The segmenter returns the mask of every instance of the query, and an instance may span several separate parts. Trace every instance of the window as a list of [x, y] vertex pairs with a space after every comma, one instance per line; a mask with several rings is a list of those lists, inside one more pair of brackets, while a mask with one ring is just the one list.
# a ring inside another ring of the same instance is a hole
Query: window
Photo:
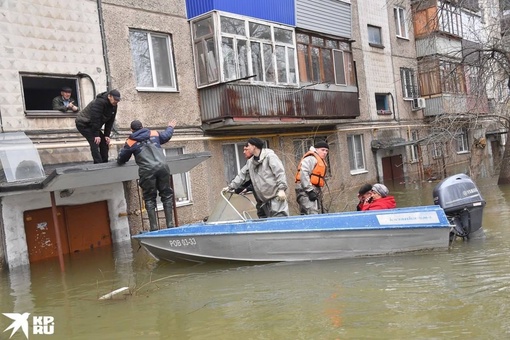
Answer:
[[466, 93], [466, 89], [465, 78], [463, 67], [461, 64], [445, 61], [441, 60], [439, 65], [440, 71], [442, 91], [444, 93]]
[[246, 141], [242, 143], [228, 144], [223, 145], [223, 153], [225, 168], [225, 182], [228, 184], [235, 178], [247, 161], [243, 153], [244, 146], [246, 145]]
[[402, 38], [408, 38], [408, 33], [406, 15], [405, 9], [400, 7], [395, 7], [394, 10], [395, 24], [396, 32], [396, 36]]
[[381, 28], [379, 27], [368, 25], [368, 35], [369, 45], [372, 46], [379, 47], [383, 47], [382, 41]]
[[408, 68], [402, 68], [400, 69], [401, 75], [401, 80], [403, 97], [406, 98], [414, 98], [418, 97], [418, 93], [415, 76], [413, 70]]
[[441, 84], [439, 68], [439, 60], [428, 60], [420, 63], [419, 68], [419, 79], [420, 93], [423, 95], [432, 95], [441, 93]]
[[469, 152], [468, 138], [468, 134], [466, 129], [462, 129], [462, 131], [457, 134], [455, 140], [456, 138], [457, 149], [457, 153], [465, 153]]
[[466, 71], [466, 75], [468, 91], [469, 94], [482, 95], [484, 94], [485, 90], [481, 80], [483, 79], [483, 73], [481, 72], [481, 68], [473, 66], [467, 66], [465, 67]]
[[418, 145], [417, 141], [419, 140], [419, 135], [418, 131], [414, 130], [412, 131], [411, 132], [411, 140], [416, 142], [416, 143], [411, 145], [410, 152], [411, 150], [411, 161], [414, 162], [418, 162], [419, 158], [419, 152]]
[[129, 35], [130, 36], [131, 50], [135, 72], [137, 89], [143, 90], [177, 91], [176, 79], [170, 35], [136, 30], [130, 30]]
[[[220, 82], [248, 79], [255, 82], [289, 85], [297, 85], [296, 62], [296, 56], [294, 38], [294, 32], [292, 28], [264, 22], [220, 15], [219, 20], [219, 27], [215, 28], [212, 15], [192, 22], [195, 63], [197, 71], [197, 82], [199, 87], [205, 86]], [[216, 48], [215, 39], [219, 39], [219, 52]]]
[[348, 135], [347, 140], [349, 155], [349, 161], [351, 174], [361, 172], [365, 172], [364, 154], [363, 141], [363, 135]]
[[[173, 183], [174, 195], [174, 199], [176, 203], [176, 206], [186, 205], [191, 203], [191, 195], [189, 173], [181, 173], [172, 175]], [[177, 156], [183, 154], [183, 148], [170, 148], [168, 149], [164, 149], [165, 153], [172, 156]], [[161, 201], [158, 200], [158, 210], [162, 210], [163, 208]]]
[[27, 116], [37, 116], [39, 115], [61, 117], [75, 117], [76, 113], [70, 111], [65, 113], [59, 111], [53, 110], [52, 103], [53, 98], [60, 96], [62, 87], [70, 87], [72, 91], [71, 97], [76, 100], [76, 105], [82, 108], [79, 84], [79, 78], [76, 76], [64, 76], [33, 74], [20, 74], [22, 86], [24, 107]]
[[457, 7], [449, 3], [442, 2], [439, 9], [439, 29], [444, 32], [450, 33], [458, 36], [462, 36], [461, 27], [461, 19], [460, 8]]
[[375, 94], [375, 97], [377, 114], [382, 115], [387, 115], [392, 113], [389, 106], [388, 94]]
[[301, 82], [318, 83], [325, 83], [352, 86], [356, 86], [355, 71], [350, 42], [332, 39], [306, 33], [296, 33], [298, 52], [298, 59], [300, 78]]
[[443, 155], [442, 148], [442, 143], [433, 143], [432, 146], [432, 156], [434, 159], [438, 159], [439, 158]]

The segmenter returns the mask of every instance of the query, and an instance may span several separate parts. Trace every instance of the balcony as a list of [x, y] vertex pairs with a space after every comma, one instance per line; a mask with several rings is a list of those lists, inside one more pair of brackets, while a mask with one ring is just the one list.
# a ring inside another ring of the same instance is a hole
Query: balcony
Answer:
[[459, 94], [444, 94], [440, 96], [426, 99], [426, 107], [424, 110], [424, 116], [434, 116], [444, 114], [483, 114], [489, 112], [489, 106], [488, 99], [484, 96], [463, 95]]
[[339, 120], [356, 118], [360, 115], [360, 111], [357, 92], [343, 92], [327, 90], [270, 87], [262, 85], [224, 83], [199, 90], [202, 123], [204, 130], [209, 132], [220, 131], [246, 130], [259, 129], [263, 125], [266, 130], [279, 131], [302, 128], [307, 129], [313, 127], [339, 124]]

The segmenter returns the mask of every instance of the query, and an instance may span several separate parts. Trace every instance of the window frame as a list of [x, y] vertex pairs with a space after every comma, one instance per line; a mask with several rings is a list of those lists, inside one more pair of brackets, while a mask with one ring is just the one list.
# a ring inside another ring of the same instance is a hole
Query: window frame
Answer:
[[[418, 143], [415, 143], [410, 146], [411, 162], [414, 163], [418, 162], [419, 160], [419, 148]], [[419, 134], [418, 130], [412, 130], [411, 133], [411, 140], [417, 142], [419, 139]]]
[[440, 60], [439, 62], [440, 82], [442, 94], [443, 93], [465, 94], [467, 91], [465, 75], [464, 69], [462, 64], [448, 61], [444, 60]]
[[[189, 172], [184, 172], [186, 173], [172, 174], [173, 189], [174, 193], [173, 198], [176, 207], [179, 207], [193, 204], [192, 194], [191, 187], [191, 181]], [[162, 148], [166, 156], [166, 154], [178, 156], [184, 154], [184, 147], [173, 147], [171, 148]], [[177, 196], [179, 193], [180, 189], [176, 187], [176, 183], [181, 183], [183, 188], [183, 192], [188, 196], [178, 197]], [[157, 206], [157, 210], [159, 211], [163, 210], [163, 205], [158, 194]]]
[[[138, 91], [151, 92], [178, 92], [178, 85], [176, 68], [174, 56], [173, 41], [171, 34], [151, 31], [135, 28], [129, 28], [129, 40], [131, 52], [131, 56], [133, 65], [133, 73], [135, 78], [136, 88]], [[132, 33], [141, 33], [146, 34], [146, 41], [148, 48], [150, 63], [150, 75], [151, 73], [152, 86], [140, 86], [138, 76], [135, 57], [135, 50], [133, 47], [134, 42], [132, 39]], [[158, 84], [158, 74], [162, 73], [157, 70], [158, 65], [156, 65], [154, 51], [153, 38], [164, 38], [166, 44], [167, 54], [166, 56], [168, 60], [169, 74], [168, 74], [171, 79], [167, 79], [174, 85], [167, 86]]]
[[[395, 6], [394, 9], [395, 24], [396, 36], [397, 38], [408, 39], [409, 39], [406, 11], [404, 7]], [[404, 30], [404, 32], [401, 31]]]
[[469, 148], [469, 144], [468, 133], [467, 129], [463, 128], [462, 130], [457, 133], [455, 137], [457, 149], [456, 147], [456, 153], [459, 154], [469, 153], [470, 152]]
[[[418, 89], [416, 79], [415, 72], [412, 68], [407, 68], [401, 67], [400, 71], [402, 90], [402, 94], [404, 99], [412, 99], [418, 97], [419, 92]], [[410, 82], [410, 84], [407, 83]]]
[[[368, 24], [370, 25], [367, 25], [367, 30], [368, 34], [367, 34], [369, 46], [380, 48], [384, 48], [382, 37], [382, 28], [378, 26], [372, 25]], [[378, 42], [371, 39], [375, 37], [373, 36], [374, 33], [377, 33]]]
[[439, 8], [438, 19], [439, 23], [438, 24], [440, 31], [448, 33], [461, 37], [462, 35], [461, 9], [456, 6], [446, 2], [438, 1], [438, 10]]
[[351, 175], [362, 173], [367, 173], [366, 167], [365, 156], [364, 143], [364, 139], [362, 134], [351, 134], [347, 136], [347, 144], [348, 148], [349, 160], [350, 171]]
[[62, 118], [75, 117], [80, 112], [62, 112], [57, 110], [53, 110], [52, 105], [52, 99], [60, 95], [62, 87], [66, 86], [72, 89], [72, 97], [77, 101], [78, 108], [83, 109], [81, 94], [80, 80], [79, 76], [73, 75], [40, 74], [19, 72], [20, 81], [20, 85], [24, 112], [27, 117], [49, 117]]
[[[317, 34], [313, 34], [306, 32], [298, 31], [296, 34], [296, 40], [299, 74], [301, 83], [325, 83], [343, 86], [357, 86], [355, 72], [355, 68], [352, 51], [352, 47], [350, 41], [339, 39], [334, 39]], [[330, 64], [329, 70], [326, 60], [329, 58]], [[317, 51], [315, 60], [313, 50]]]

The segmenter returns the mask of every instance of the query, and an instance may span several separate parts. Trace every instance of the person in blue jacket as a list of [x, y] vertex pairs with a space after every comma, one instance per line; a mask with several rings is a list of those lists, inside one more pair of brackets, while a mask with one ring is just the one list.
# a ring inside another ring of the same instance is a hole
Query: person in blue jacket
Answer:
[[157, 205], [156, 200], [158, 192], [162, 202], [167, 228], [173, 227], [173, 210], [174, 204], [173, 195], [173, 191], [170, 185], [170, 171], [166, 159], [165, 154], [161, 146], [169, 141], [173, 135], [176, 124], [176, 120], [171, 120], [164, 131], [156, 131], [145, 128], [139, 120], [133, 120], [130, 125], [132, 133], [119, 153], [117, 161], [119, 165], [125, 164], [134, 155], [136, 164], [139, 166], [139, 186], [141, 187], [150, 226], [150, 231], [158, 230]]

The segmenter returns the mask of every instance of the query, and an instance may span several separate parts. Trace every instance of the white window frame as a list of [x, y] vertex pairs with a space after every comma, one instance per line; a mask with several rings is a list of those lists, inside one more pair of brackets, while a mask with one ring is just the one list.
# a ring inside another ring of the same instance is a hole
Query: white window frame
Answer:
[[[136, 82], [136, 89], [142, 91], [171, 92], [178, 92], [176, 70], [173, 57], [173, 52], [171, 36], [169, 34], [152, 32], [139, 29], [130, 29], [130, 37], [131, 55], [134, 65], [136, 63], [133, 46], [133, 42], [131, 39], [131, 33], [139, 33], [146, 34], [148, 47], [149, 51], [148, 52], [150, 60], [150, 65], [152, 81], [152, 86], [139, 86], [136, 66], [133, 67], [133, 73], [135, 74]], [[161, 38], [165, 39], [168, 54], [167, 56], [169, 71], [169, 75], [170, 79], [167, 79], [172, 85], [158, 85], [158, 75], [160, 72], [158, 71], [154, 54], [152, 38]]]
[[[411, 158], [411, 162], [415, 163], [418, 162], [419, 155], [418, 144], [416, 143], [417, 144], [412, 144], [410, 148]], [[412, 132], [411, 130], [411, 140], [414, 141], [418, 141], [419, 139], [419, 134], [417, 130], [413, 130]]]
[[441, 157], [442, 157], [442, 143], [433, 142], [431, 152], [432, 153], [432, 157], [433, 159], [437, 159]]
[[439, 20], [439, 29], [444, 32], [459, 36], [462, 36], [462, 28], [460, 8], [456, 6], [446, 2], [438, 1], [438, 5], [439, 13], [438, 12]]
[[406, 12], [405, 8], [399, 7], [394, 7], [395, 24], [396, 36], [399, 38], [409, 39], [408, 33], [408, 30]]
[[469, 152], [468, 133], [466, 129], [462, 129], [462, 131], [458, 133], [455, 137], [457, 146], [457, 154], [467, 153]]
[[[230, 62], [235, 63], [235, 76], [226, 75], [225, 62], [220, 62], [220, 68], [221, 82], [225, 82], [244, 78], [240, 73], [240, 68], [239, 63], [241, 59], [239, 55], [238, 46], [240, 40], [246, 43], [247, 50], [248, 76], [253, 76], [250, 82], [297, 86], [299, 77], [298, 74], [297, 54], [294, 28], [275, 24], [268, 22], [246, 18], [238, 16], [226, 15], [223, 13], [219, 15], [218, 34], [218, 45], [220, 46], [218, 54], [219, 60], [226, 61], [225, 51], [223, 43], [223, 38], [233, 39], [233, 58]], [[221, 22], [222, 18], [230, 18], [244, 21], [244, 35], [224, 32], [221, 29]], [[250, 36], [250, 24], [254, 24], [269, 27], [270, 31], [270, 36], [268, 39]], [[281, 60], [277, 58], [276, 50], [284, 47], [285, 67], [285, 80], [279, 79], [279, 71], [282, 71], [278, 67]], [[277, 41], [275, 34], [275, 29], [287, 31], [291, 34], [291, 42], [287, 42]], [[261, 69], [265, 71], [260, 74], [256, 73], [253, 55], [256, 46], [260, 52], [260, 61]], [[268, 54], [263, 53], [265, 48], [270, 48], [270, 58], [265, 58]], [[271, 69], [272, 79], [267, 78]]]
[[365, 157], [363, 138], [363, 135], [359, 134], [355, 135], [348, 135], [347, 138], [348, 151], [349, 155], [350, 173], [353, 174], [363, 173], [366, 172]]
[[407, 68], [402, 68], [400, 69], [401, 75], [402, 92], [404, 100], [405, 99], [412, 99], [417, 97], [418, 93], [417, 89], [415, 73], [413, 69]]
[[[192, 204], [191, 184], [189, 172], [185, 172], [187, 173], [173, 174], [172, 178], [174, 194], [173, 200], [174, 199], [176, 207], [178, 207]], [[181, 148], [163, 148], [164, 154], [175, 155], [175, 156], [184, 154], [184, 148], [180, 147]], [[158, 194], [157, 206], [157, 210], [163, 210], [163, 205]], [[185, 195], [178, 197], [181, 190], [178, 186], [182, 184], [182, 190]]]

